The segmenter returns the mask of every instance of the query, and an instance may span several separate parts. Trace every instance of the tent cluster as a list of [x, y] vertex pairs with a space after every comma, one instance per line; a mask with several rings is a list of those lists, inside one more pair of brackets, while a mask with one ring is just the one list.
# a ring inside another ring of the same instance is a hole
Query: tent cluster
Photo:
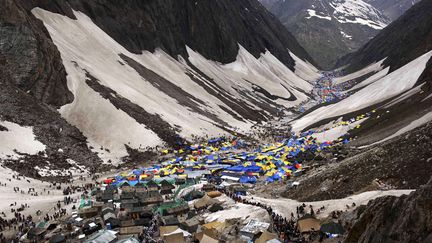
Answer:
[[[341, 71], [334, 71], [332, 72], [325, 72], [316, 80], [312, 82], [313, 88], [311, 93], [314, 98], [315, 102], [311, 102], [315, 105], [323, 104], [332, 102], [336, 100], [340, 100], [345, 98], [349, 95], [345, 90], [351, 86], [351, 82], [344, 82], [340, 84], [334, 84], [333, 79], [344, 75]], [[303, 105], [299, 105], [298, 111], [303, 113], [307, 109]]]
[[[345, 120], [339, 121], [331, 126], [323, 129], [313, 129], [297, 134], [293, 133], [291, 137], [272, 144], [267, 144], [256, 147], [238, 138], [229, 139], [225, 137], [211, 139], [203, 143], [191, 145], [184, 145], [175, 150], [163, 150], [162, 154], [169, 159], [148, 167], [135, 169], [130, 172], [123, 172], [114, 177], [106, 178], [103, 183], [117, 186], [121, 186], [126, 183], [131, 186], [139, 184], [145, 184], [149, 181], [159, 182], [166, 180], [173, 183], [177, 180], [183, 180], [201, 178], [205, 176], [210, 181], [220, 183], [224, 180], [243, 183], [250, 183], [254, 184], [260, 181], [269, 183], [286, 179], [302, 170], [302, 162], [310, 155], [314, 155], [324, 150], [335, 146], [349, 143], [350, 139], [345, 134], [333, 141], [317, 141], [315, 135], [340, 126], [347, 126], [370, 117], [376, 110]], [[358, 124], [352, 129], [358, 129], [362, 125]]]
[[[227, 140], [226, 138], [212, 139], [205, 143], [193, 145], [189, 145], [181, 149], [173, 151], [174, 157], [161, 163], [149, 167], [136, 169], [130, 172], [124, 172], [120, 173], [116, 176], [105, 179], [103, 183], [120, 186], [124, 183], [134, 186], [139, 183], [146, 183], [151, 180], [158, 182], [165, 180], [185, 180], [189, 178], [201, 178], [204, 174], [210, 180], [222, 181], [222, 179], [227, 179], [242, 183], [273, 182], [282, 180], [288, 178], [302, 169], [303, 157], [308, 154], [313, 154], [338, 144], [346, 143], [348, 141], [330, 141], [322, 143], [318, 142], [312, 135], [320, 131], [311, 130], [277, 143], [254, 147], [239, 139]], [[251, 152], [244, 152], [247, 150]]]
[[327, 72], [322, 74], [322, 76], [313, 83], [314, 86], [313, 93], [315, 97], [319, 104], [327, 103], [331, 102], [335, 100], [339, 100], [347, 97], [347, 93], [343, 92], [346, 88], [344, 84], [337, 85], [333, 83], [333, 79], [336, 77], [341, 76], [343, 75], [339, 72]]

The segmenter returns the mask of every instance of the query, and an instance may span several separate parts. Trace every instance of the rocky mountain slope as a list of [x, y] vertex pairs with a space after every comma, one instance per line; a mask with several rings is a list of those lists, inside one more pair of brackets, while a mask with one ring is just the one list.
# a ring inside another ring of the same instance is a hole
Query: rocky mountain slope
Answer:
[[424, 53], [432, 48], [431, 37], [432, 39], [432, 17], [430, 13], [432, 10], [432, 1], [421, 1], [410, 9], [402, 16], [391, 24], [377, 35], [374, 39], [369, 42], [357, 51], [340, 60], [340, 65], [344, 65], [349, 64], [348, 71], [357, 70], [374, 61], [379, 61], [386, 58], [384, 65], [390, 65], [393, 71], [423, 53]]
[[344, 242], [415, 242], [424, 243], [432, 241], [432, 235], [431, 231], [432, 219], [431, 209], [432, 203], [432, 178], [428, 183], [409, 195], [400, 197], [389, 196], [376, 199], [368, 203], [367, 207], [362, 207], [357, 211], [358, 216], [352, 224], [352, 226]]
[[[0, 158], [13, 168], [23, 168], [15, 162], [26, 156], [31, 158], [27, 174], [35, 175], [42, 170], [53, 170], [69, 165], [91, 165], [95, 167], [103, 162], [112, 167], [133, 154], [136, 160], [147, 161], [149, 148], [176, 144], [179, 136], [188, 139], [196, 137], [224, 135], [231, 131], [247, 131], [254, 123], [274, 118], [283, 110], [308, 99], [308, 92], [312, 87], [308, 81], [318, 77], [318, 70], [312, 66], [313, 61], [290, 33], [256, 0], [218, 1], [165, 0], [161, 1], [131, 1], [126, 4], [114, 1], [38, 1], [1, 0], [0, 29], [0, 52], [3, 59], [2, 71], [9, 75], [2, 75], [3, 88], [0, 92], [2, 101], [0, 137], [17, 137], [1, 147]], [[26, 141], [22, 147], [18, 141]]]
[[[425, 126], [418, 128], [403, 135], [374, 146], [361, 149], [334, 148], [334, 155], [338, 160], [324, 165], [315, 170], [308, 172], [298, 180], [301, 184], [296, 188], [292, 188], [286, 191], [284, 195], [297, 200], [306, 201], [316, 201], [342, 198], [367, 191], [385, 189], [413, 189], [418, 188], [428, 182], [432, 168], [432, 149], [429, 145], [432, 141], [432, 122]], [[308, 163], [318, 165], [324, 161], [316, 160]]]
[[356, 50], [371, 39], [382, 29], [390, 23], [390, 19], [386, 17], [383, 13], [365, 1], [361, 0], [279, 0], [262, 2], [294, 35], [305, 48], [324, 69], [331, 69], [336, 62], [338, 58]]

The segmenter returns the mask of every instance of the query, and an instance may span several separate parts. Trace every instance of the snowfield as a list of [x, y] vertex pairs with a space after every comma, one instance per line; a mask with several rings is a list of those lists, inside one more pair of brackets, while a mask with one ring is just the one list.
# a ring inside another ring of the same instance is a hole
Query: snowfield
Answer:
[[[229, 100], [235, 104], [241, 100], [251, 110], [262, 111], [269, 119], [271, 115], [266, 109], [276, 109], [280, 107], [292, 107], [308, 99], [307, 93], [313, 87], [305, 80], [289, 69], [268, 51], [264, 53], [257, 59], [241, 46], [236, 62], [223, 64], [208, 60], [188, 47], [191, 63], [213, 80], [208, 80], [189, 66], [183, 57], [173, 58], [160, 49], [153, 52], [144, 51], [139, 55], [131, 53], [114, 40], [97, 26], [85, 14], [75, 11], [76, 20], [35, 7], [31, 12], [44, 23], [60, 53], [67, 72], [67, 84], [75, 98], [73, 102], [60, 108], [61, 115], [70, 123], [79, 128], [88, 139], [89, 143], [105, 162], [118, 163], [121, 157], [128, 155], [125, 145], [138, 150], [165, 144], [154, 130], [136, 120], [123, 110], [117, 107], [108, 99], [88, 84], [91, 75], [102, 86], [117, 93], [110, 93], [113, 99], [122, 98], [141, 108], [150, 114], [158, 116], [172, 127], [179, 129], [182, 136], [188, 138], [195, 136], [219, 136], [227, 133], [219, 127], [229, 124], [233, 130], [248, 131], [252, 125], [252, 121], [245, 119], [222, 100]], [[317, 71], [304, 62], [299, 64], [309, 76], [313, 76]], [[123, 55], [143, 69], [148, 70], [146, 74], [141, 73], [121, 56]], [[271, 103], [267, 94], [256, 92], [262, 89], [271, 95]]]
[[43, 151], [46, 149], [46, 146], [40, 142], [36, 140], [32, 127], [24, 127], [12, 122], [4, 121], [0, 121], [0, 125], [6, 128], [9, 131], [0, 131], [0, 159], [16, 159], [20, 157], [15, 151], [22, 153], [33, 155]]
[[314, 66], [308, 62], [301, 59], [291, 52], [289, 52], [291, 57], [294, 59], [295, 63], [295, 74], [301, 78], [308, 81], [313, 81], [319, 78], [320, 77], [320, 73], [318, 69]]
[[[310, 202], [304, 202], [304, 204], [308, 205], [312, 205], [315, 211], [323, 206], [326, 208], [320, 212], [322, 213], [316, 215], [318, 218], [323, 219], [327, 217], [332, 211], [340, 210], [344, 211], [347, 210], [346, 205], [351, 206], [353, 202], [358, 206], [362, 205], [366, 205], [369, 201], [379, 197], [388, 196], [400, 196], [409, 194], [415, 190], [390, 190], [386, 191], [370, 191], [340, 199], [320, 201]], [[300, 202], [291, 199], [279, 198], [278, 199], [272, 198], [270, 199], [253, 196], [247, 196], [246, 198], [252, 201], [260, 202], [267, 205], [272, 207], [275, 213], [279, 214], [287, 218], [291, 218], [291, 213], [296, 214], [296, 208], [302, 204], [303, 202]], [[355, 209], [352, 206], [350, 209], [351, 210]], [[307, 206], [306, 210], [310, 210]]]
[[337, 84], [344, 83], [344, 82], [359, 78], [367, 74], [373, 73], [374, 72], [378, 72], [382, 70], [383, 68], [383, 62], [386, 60], [384, 59], [380, 61], [369, 65], [366, 67], [353, 73], [340, 77], [335, 78], [334, 81]]
[[[411, 89], [415, 84], [425, 68], [427, 63], [432, 56], [432, 50], [391, 73], [368, 85], [347, 98], [337, 103], [322, 107], [314, 111], [299, 119], [292, 122], [292, 126], [294, 131], [298, 132], [307, 127], [315, 123], [325, 119], [339, 116], [371, 106], [396, 96]], [[376, 63], [366, 68], [370, 73], [370, 70], [378, 70], [382, 64]], [[351, 74], [349, 79], [345, 77], [339, 78], [339, 82], [343, 82], [354, 78], [360, 74]], [[362, 73], [367, 72], [362, 70], [356, 73]]]

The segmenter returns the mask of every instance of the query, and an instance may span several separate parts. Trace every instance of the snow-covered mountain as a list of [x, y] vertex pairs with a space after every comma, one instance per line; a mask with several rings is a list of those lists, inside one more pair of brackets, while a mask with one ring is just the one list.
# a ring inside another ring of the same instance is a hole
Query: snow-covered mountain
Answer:
[[34, 176], [34, 167], [51, 169], [76, 163], [97, 167], [102, 161], [109, 165], [124, 161], [123, 157], [141, 155], [133, 160], [146, 160], [148, 148], [176, 144], [179, 136], [188, 140], [197, 137], [225, 135], [231, 131], [246, 132], [255, 123], [272, 119], [283, 111], [308, 99], [308, 94], [312, 87], [308, 81], [318, 78], [318, 70], [308, 62], [313, 62], [291, 34], [255, 0], [213, 1], [166, 0], [162, 5], [160, 1], [134, 1], [127, 4], [110, 1], [89, 2], [85, 1], [21, 1], [3, 0], [1, 34], [2, 77], [1, 128], [0, 136], [14, 137], [18, 140], [33, 139], [21, 147], [15, 146], [15, 139], [2, 146], [0, 157], [14, 168], [17, 152], [33, 165], [29, 169]]
[[356, 50], [376, 35], [382, 29], [390, 23], [390, 19], [383, 14], [382, 12], [363, 0], [277, 0], [279, 1], [262, 2], [294, 35], [305, 48], [323, 68], [331, 68], [335, 63], [337, 59], [347, 54]]
[[366, 0], [364, 1], [370, 4], [380, 11], [393, 21], [395, 20], [404, 13], [415, 4], [421, 0]]

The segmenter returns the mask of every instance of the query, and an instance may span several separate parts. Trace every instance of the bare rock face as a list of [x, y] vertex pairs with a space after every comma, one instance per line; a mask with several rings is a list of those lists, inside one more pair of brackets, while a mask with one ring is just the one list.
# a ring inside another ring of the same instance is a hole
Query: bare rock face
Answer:
[[13, 83], [23, 91], [28, 93], [34, 97], [39, 101], [57, 107], [72, 102], [73, 98], [72, 93], [68, 90], [66, 82], [66, 72], [61, 60], [60, 54], [50, 38], [42, 22], [38, 20], [31, 14], [29, 9], [25, 9], [20, 3], [20, 1], [8, 0], [0, 0], [0, 37], [0, 52], [7, 59], [6, 69], [11, 71], [11, 76]]
[[288, 53], [288, 49], [300, 57], [308, 60], [313, 63], [310, 57], [297, 41], [274, 16], [267, 12], [265, 8], [256, 0], [215, 0], [158, 0], [142, 1], [138, 0], [126, 1], [95, 0], [91, 1], [84, 0], [46, 1], [41, 0], [25, 1], [21, 0], [27, 9], [38, 7], [70, 17], [75, 18], [72, 10], [84, 12], [97, 25], [114, 39], [131, 52], [139, 54], [144, 50], [153, 51], [157, 48], [161, 48], [175, 58], [179, 55], [187, 57], [186, 45], [209, 59], [225, 63], [236, 61], [239, 43], [256, 57], [267, 50], [271, 52], [288, 67], [293, 68], [294, 62]]
[[366, 242], [370, 243], [379, 242], [385, 243], [402, 242], [412, 242], [421, 243], [432, 242], [432, 178], [428, 183], [416, 191], [407, 196], [397, 197], [389, 196], [376, 199], [368, 203], [364, 210], [354, 222], [344, 242]]

